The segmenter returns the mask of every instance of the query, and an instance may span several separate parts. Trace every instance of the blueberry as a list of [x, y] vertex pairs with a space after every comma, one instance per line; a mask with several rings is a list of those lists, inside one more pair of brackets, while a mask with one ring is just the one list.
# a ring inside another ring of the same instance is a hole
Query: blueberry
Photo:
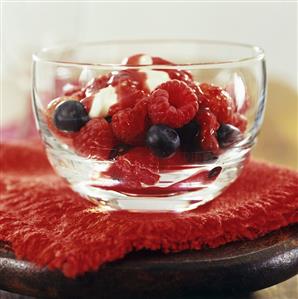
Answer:
[[108, 115], [108, 116], [105, 117], [106, 121], [109, 123], [111, 123], [112, 119], [112, 117]]
[[88, 114], [83, 105], [83, 104], [78, 101], [74, 100], [69, 100], [64, 102], [57, 106], [54, 113], [53, 120], [55, 125], [58, 129], [62, 131], [73, 132], [79, 131], [81, 127], [85, 125], [89, 120]]
[[171, 157], [169, 156], [173, 155], [180, 145], [180, 139], [178, 133], [173, 129], [165, 125], [154, 125], [152, 126], [151, 126], [147, 133], [146, 139], [146, 143], [147, 145], [153, 153], [155, 155], [162, 158]]
[[241, 134], [240, 130], [234, 126], [229, 124], [221, 124], [219, 129], [217, 131], [217, 137], [219, 144], [221, 148], [225, 148], [240, 140]]
[[176, 129], [177, 133], [178, 132], [181, 142], [183, 145], [192, 144], [194, 140], [197, 136], [199, 132], [199, 126], [197, 122], [193, 120], [181, 128]]

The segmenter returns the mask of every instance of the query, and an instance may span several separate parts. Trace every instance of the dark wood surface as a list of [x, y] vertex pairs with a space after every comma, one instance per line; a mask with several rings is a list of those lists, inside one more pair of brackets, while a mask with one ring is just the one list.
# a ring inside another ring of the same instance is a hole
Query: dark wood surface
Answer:
[[[206, 294], [202, 295], [188, 296], [183, 296], [177, 299], [298, 299], [298, 275], [297, 275], [286, 281], [265, 289], [257, 291], [252, 293], [244, 294], [235, 294], [223, 295], [219, 294], [207, 295]], [[0, 290], [0, 299], [36, 299], [36, 297], [32, 297], [24, 296]], [[154, 299], [159, 299], [159, 297], [155, 295]], [[113, 299], [120, 299], [123, 297], [116, 297]], [[134, 299], [143, 299], [135, 297]], [[168, 299], [172, 299], [169, 296]]]
[[[227, 295], [223, 298], [265, 298], [276, 299], [272, 297], [258, 297], [258, 292], [251, 295], [240, 294], [272, 286], [289, 278], [298, 273], [298, 224], [270, 234], [257, 240], [237, 242], [215, 249], [206, 249], [199, 251], [191, 251], [165, 255], [159, 252], [141, 252], [129, 254], [125, 259], [108, 264], [95, 273], [89, 273], [74, 280], [65, 278], [59, 271], [49, 271], [45, 269], [39, 269], [27, 261], [17, 261], [8, 246], [2, 243], [0, 254], [0, 289], [26, 295], [44, 298], [169, 298], [206, 298], [207, 294], [213, 298], [217, 298], [219, 294], [238, 294], [236, 295]], [[297, 280], [294, 279], [293, 294], [297, 291]], [[293, 298], [285, 296], [281, 299], [298, 299], [297, 295]], [[266, 294], [264, 289], [262, 294]]]

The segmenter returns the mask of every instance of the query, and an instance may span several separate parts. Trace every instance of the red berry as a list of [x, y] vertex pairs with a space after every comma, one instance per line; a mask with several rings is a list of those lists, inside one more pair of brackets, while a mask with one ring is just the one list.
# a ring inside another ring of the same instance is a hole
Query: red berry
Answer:
[[128, 70], [124, 70], [114, 73], [109, 81], [110, 84], [115, 87], [119, 86], [122, 82], [130, 81], [126, 84], [136, 89], [146, 91], [144, 92], [149, 92], [149, 91], [146, 86], [146, 74], [137, 70], [133, 70], [129, 69]]
[[93, 82], [86, 87], [86, 93], [87, 97], [82, 100], [82, 104], [83, 103], [87, 111], [89, 111], [93, 102], [94, 94], [100, 90], [109, 86], [113, 86], [117, 94], [118, 102], [109, 108], [109, 115], [112, 116], [117, 112], [126, 108], [133, 108], [137, 102], [137, 101], [142, 99], [146, 94], [144, 90], [147, 90], [144, 86], [146, 77], [144, 73], [139, 72], [135, 70], [123, 70], [125, 71], [114, 72], [111, 74], [104, 76], [102, 76], [92, 81]]
[[109, 111], [109, 115], [113, 115], [117, 112], [124, 109], [129, 108], [133, 108], [137, 102], [145, 97], [146, 93], [142, 90], [137, 89], [135, 85], [133, 84], [131, 80], [125, 80], [127, 81], [120, 82], [116, 87], [116, 91], [118, 98], [118, 103], [115, 104], [110, 107]]
[[201, 104], [200, 99], [201, 91], [199, 87], [199, 84], [197, 82], [190, 80], [185, 83], [194, 91], [194, 92], [197, 96], [199, 104], [199, 105]]
[[146, 130], [149, 124], [148, 122], [147, 111], [148, 99], [144, 98], [137, 103], [134, 108], [128, 108], [119, 111], [113, 115], [112, 120], [112, 127], [114, 134], [118, 140], [125, 143], [134, 145], [135, 144], [141, 144], [144, 142]]
[[127, 108], [133, 108], [137, 102], [137, 101], [141, 99], [149, 92], [146, 85], [146, 74], [135, 70], [125, 70], [118, 72], [112, 76], [110, 80], [110, 84], [115, 87], [118, 99], [118, 103], [111, 106], [109, 110], [110, 117], [119, 111]]
[[181, 127], [189, 122], [193, 119], [196, 114], [198, 110], [198, 104], [197, 97], [190, 87], [185, 83], [181, 81], [175, 80], [170, 80], [160, 85], [151, 95], [149, 101], [148, 110], [150, 118], [153, 124], [164, 124], [169, 126], [173, 128], [177, 128]]
[[200, 110], [197, 115], [196, 118], [198, 122], [200, 127], [199, 134], [199, 145], [202, 150], [209, 151], [216, 153], [219, 149], [219, 145], [216, 136], [216, 132], [220, 126], [214, 114], [207, 108]]
[[[237, 111], [236, 106], [235, 100], [228, 92], [217, 86], [210, 85], [205, 83], [201, 84], [200, 83], [198, 97], [200, 103], [200, 107], [208, 107], [215, 116], [216, 116], [219, 123], [228, 124], [228, 123], [233, 125], [240, 129], [240, 131], [244, 132], [246, 128], [247, 122], [246, 117], [239, 111]], [[249, 102], [247, 96], [244, 105], [241, 109], [247, 109]]]
[[199, 93], [198, 98], [201, 108], [209, 108], [212, 113], [216, 116], [218, 122], [223, 123], [231, 123], [235, 109], [235, 105], [233, 100], [229, 94], [224, 90], [220, 87], [212, 85], [206, 83], [202, 83], [199, 87]]
[[152, 185], [156, 183], [159, 179], [158, 170], [159, 166], [158, 159], [150, 151], [150, 150], [144, 147], [135, 147], [125, 154], [119, 157], [112, 165], [108, 170], [106, 174], [110, 176], [115, 179], [119, 179], [127, 184], [131, 187], [141, 187], [141, 183], [148, 185]]
[[95, 158], [100, 160], [104, 160], [109, 158], [110, 153], [115, 143], [113, 133], [110, 124], [103, 118], [94, 118], [89, 121], [84, 127], [82, 127], [78, 134], [75, 136], [73, 144], [75, 149], [77, 153], [90, 158]]
[[187, 83], [190, 82], [192, 82], [193, 78], [191, 73], [187, 71], [181, 70], [167, 70], [169, 76], [172, 80], [175, 79], [183, 81]]
[[108, 116], [112, 116], [118, 112], [124, 109], [126, 109], [122, 107], [120, 103], [117, 103], [115, 104], [111, 106], [110, 106], [108, 114], [110, 115]]

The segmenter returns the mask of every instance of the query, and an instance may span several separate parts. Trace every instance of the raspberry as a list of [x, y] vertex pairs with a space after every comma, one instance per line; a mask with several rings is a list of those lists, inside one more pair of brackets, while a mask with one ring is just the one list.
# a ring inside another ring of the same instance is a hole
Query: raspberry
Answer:
[[128, 85], [137, 89], [140, 90], [148, 91], [145, 84], [146, 76], [145, 74], [136, 70], [122, 70], [124, 71], [115, 72], [105, 75], [104, 75], [92, 80], [86, 87], [84, 91], [85, 96], [89, 97], [89, 96], [94, 94], [96, 93], [101, 89], [107, 87], [111, 84], [114, 88], [126, 81], [129, 81]]
[[146, 74], [137, 70], [133, 70], [127, 69], [129, 70], [123, 70], [116, 73], [110, 78], [109, 83], [110, 84], [115, 87], [121, 85], [121, 83], [128, 81], [130, 81], [126, 84], [128, 85], [135, 88], [139, 90], [142, 90], [146, 92], [150, 92], [149, 91], [146, 86]]
[[127, 80], [118, 84], [116, 88], [116, 92], [118, 97], [118, 103], [115, 104], [110, 107], [109, 111], [109, 115], [113, 115], [117, 112], [124, 109], [129, 108], [133, 108], [138, 101], [145, 97], [146, 93], [142, 90], [137, 89], [135, 85], [133, 84], [131, 80]]
[[193, 81], [190, 80], [190, 81], [185, 82], [194, 92], [197, 96], [199, 104], [200, 106], [201, 102], [200, 101], [201, 91], [199, 87], [199, 84], [197, 82]]
[[115, 143], [113, 133], [110, 124], [103, 118], [94, 118], [89, 121], [84, 127], [82, 127], [78, 134], [75, 136], [73, 144], [75, 149], [77, 153], [90, 158], [95, 158], [100, 160], [104, 160], [109, 158], [110, 153]]
[[148, 101], [145, 97], [137, 103], [134, 108], [128, 108], [119, 111], [113, 115], [112, 120], [112, 127], [114, 134], [118, 139], [118, 140], [128, 144], [139, 144], [144, 142], [146, 129], [147, 129], [149, 125], [147, 115], [147, 109]]
[[51, 101], [48, 106], [47, 109], [45, 116], [46, 118], [46, 122], [48, 126], [48, 129], [63, 142], [67, 144], [72, 145], [72, 141], [73, 137], [78, 133], [72, 132], [60, 131], [55, 125], [53, 120], [54, 114], [56, 107], [66, 101], [72, 100], [76, 100], [76, 97], [72, 97], [62, 96]]
[[[231, 97], [229, 93], [219, 87], [204, 83], [199, 85], [199, 93], [198, 98], [200, 103], [200, 107], [208, 107], [217, 118], [218, 122], [226, 124], [231, 124], [240, 129], [240, 131], [244, 132], [246, 128], [247, 122], [246, 117], [242, 113], [236, 111], [236, 107], [235, 98]], [[247, 96], [246, 99], [240, 111], [246, 110], [249, 106], [249, 101]]]
[[119, 157], [111, 166], [106, 173], [108, 175], [115, 179], [121, 180], [127, 184], [131, 187], [141, 187], [141, 183], [148, 185], [152, 185], [156, 183], [159, 179], [158, 171], [159, 165], [158, 160], [150, 151], [150, 150], [144, 147], [135, 147], [125, 154]]
[[224, 90], [220, 87], [212, 85], [206, 83], [202, 83], [199, 87], [199, 93], [198, 98], [200, 105], [200, 107], [205, 108], [209, 108], [212, 113], [216, 116], [218, 122], [223, 123], [231, 123], [232, 119], [233, 119], [233, 115], [236, 109], [234, 102], [230, 95]]
[[88, 112], [91, 107], [93, 100], [93, 95], [100, 90], [109, 86], [113, 86], [117, 94], [118, 102], [109, 108], [109, 115], [113, 115], [120, 110], [127, 108], [133, 108], [138, 100], [142, 99], [146, 94], [147, 89], [145, 86], [146, 75], [142, 73], [135, 70], [122, 70], [124, 71], [114, 72], [108, 75], [102, 76], [92, 81], [92, 83], [87, 86], [85, 92], [87, 97], [82, 100], [82, 102]]
[[[109, 113], [108, 111], [109, 116], [112, 116], [118, 112], [124, 109], [126, 109], [122, 107], [121, 104], [117, 103], [113, 105], [109, 108]], [[126, 108], [130, 108], [132, 107], [128, 107]]]
[[201, 149], [206, 151], [210, 151], [214, 153], [216, 153], [219, 149], [219, 145], [216, 136], [216, 132], [220, 126], [217, 120], [215, 115], [207, 108], [204, 108], [199, 111], [196, 117], [200, 127], [199, 136], [199, 144]]
[[177, 128], [181, 127], [189, 122], [193, 119], [196, 114], [198, 110], [198, 104], [197, 97], [190, 87], [185, 83], [181, 81], [175, 80], [170, 80], [160, 85], [151, 95], [149, 101], [148, 110], [151, 121], [155, 124], [164, 124], [169, 126], [173, 128]]
[[133, 108], [138, 100], [142, 99], [149, 91], [146, 85], [146, 74], [135, 70], [125, 70], [113, 75], [109, 81], [111, 85], [115, 87], [118, 98], [118, 102], [110, 107], [109, 111], [109, 115], [113, 115], [119, 111], [128, 108]]
[[99, 77], [92, 80], [87, 85], [84, 91], [85, 95], [88, 97], [96, 93], [101, 89], [106, 87], [109, 85], [108, 83], [111, 77], [111, 74], [107, 74], [109, 75], [103, 75]]
[[192, 82], [193, 78], [191, 73], [187, 71], [181, 70], [167, 70], [168, 73], [171, 79], [175, 79], [183, 81], [188, 84], [190, 82]]

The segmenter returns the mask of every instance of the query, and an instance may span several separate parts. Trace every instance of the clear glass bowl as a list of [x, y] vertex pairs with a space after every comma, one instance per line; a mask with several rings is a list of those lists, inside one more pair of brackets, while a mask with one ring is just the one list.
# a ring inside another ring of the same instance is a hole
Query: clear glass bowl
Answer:
[[184, 211], [193, 209], [215, 198], [237, 178], [255, 142], [263, 120], [266, 95], [266, 76], [264, 54], [259, 47], [226, 42], [186, 40], [149, 40], [89, 43], [45, 49], [33, 56], [33, 104], [38, 127], [50, 162], [58, 174], [69, 182], [72, 189], [89, 199], [95, 201], [104, 209], [125, 209], [135, 211]]

